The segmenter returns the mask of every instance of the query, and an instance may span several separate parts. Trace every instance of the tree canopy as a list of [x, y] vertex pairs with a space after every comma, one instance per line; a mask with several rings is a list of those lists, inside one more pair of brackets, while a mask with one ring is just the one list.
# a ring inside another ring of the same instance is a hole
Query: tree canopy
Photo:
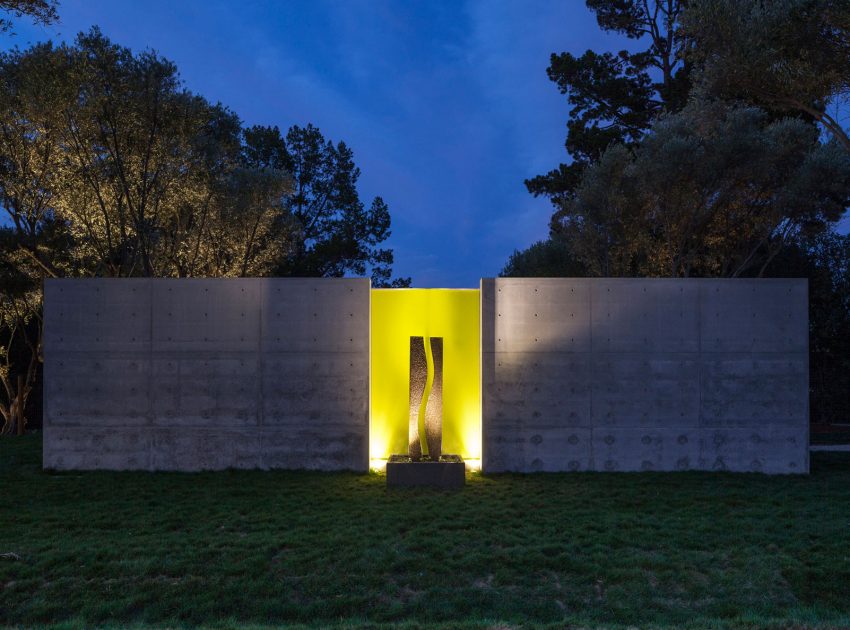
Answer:
[[754, 269], [762, 272], [784, 244], [799, 236], [815, 234], [840, 217], [850, 200], [850, 158], [836, 143], [819, 143], [817, 130], [805, 121], [792, 118], [773, 120], [761, 109], [743, 106], [731, 107], [716, 101], [694, 101], [678, 113], [664, 115], [635, 149], [613, 144], [598, 161], [587, 169], [573, 198], [565, 202], [554, 218], [561, 237], [566, 239], [592, 276], [707, 276], [736, 277]]
[[0, 232], [0, 389], [0, 414], [9, 419], [18, 388], [13, 378], [15, 345], [30, 348], [24, 398], [30, 393], [40, 355], [41, 280], [46, 277], [83, 276], [139, 277], [308, 276], [372, 275], [375, 286], [407, 286], [409, 279], [391, 279], [392, 250], [380, 247], [390, 235], [390, 214], [386, 203], [377, 196], [367, 208], [361, 201], [356, 186], [360, 171], [348, 146], [325, 139], [317, 128], [292, 126], [284, 136], [276, 127], [244, 127], [235, 112], [186, 90], [173, 63], [149, 50], [138, 54], [109, 40], [97, 28], [79, 35], [71, 45], [45, 43], [0, 53], [0, 212], [6, 214]]
[[692, 3], [682, 15], [682, 32], [692, 44], [688, 51], [688, 58], [699, 66], [699, 85], [706, 93], [728, 99], [737, 99], [776, 110], [801, 114], [815, 120], [850, 152], [850, 140], [840, 112], [850, 87], [850, 0], [700, 0]]
[[686, 0], [586, 0], [587, 7], [596, 14], [598, 25], [606, 31], [619, 33], [645, 46], [638, 52], [598, 52], [589, 50], [579, 57], [567, 52], [552, 54], [547, 74], [571, 105], [565, 147], [572, 161], [524, 182], [531, 194], [548, 196], [556, 205], [573, 194], [586, 167], [599, 159], [608, 147], [615, 143], [632, 146], [639, 141], [662, 112], [679, 110], [686, 104], [690, 86], [689, 68], [682, 55], [683, 42], [679, 29], [679, 19]]
[[[29, 17], [37, 24], [48, 25], [57, 22], [59, 18], [58, 13], [58, 0], [0, 0], [0, 11], [18, 18], [25, 16]], [[0, 18], [0, 32], [7, 32], [11, 30], [13, 26], [13, 22], [9, 17]]]

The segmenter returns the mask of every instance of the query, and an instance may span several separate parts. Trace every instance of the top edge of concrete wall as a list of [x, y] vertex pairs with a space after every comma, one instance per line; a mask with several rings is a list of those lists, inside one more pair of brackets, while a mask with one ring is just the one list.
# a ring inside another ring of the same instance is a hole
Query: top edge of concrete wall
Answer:
[[537, 277], [530, 276], [526, 277], [486, 277], [480, 280], [485, 281], [511, 282], [516, 281], [526, 282], [530, 281], [541, 282], [559, 282], [563, 281], [578, 282], [594, 282], [629, 283], [637, 281], [651, 283], [663, 283], [670, 282], [674, 283], [687, 282], [714, 283], [786, 283], [790, 282], [803, 283], [809, 283], [807, 278], [727, 278], [703, 278], [683, 277], [671, 278], [617, 277]]
[[151, 281], [162, 282], [184, 282], [188, 281], [197, 282], [275, 282], [298, 283], [314, 283], [318, 281], [354, 283], [361, 283], [368, 282], [371, 286], [371, 279], [364, 277], [346, 278], [328, 277], [188, 277], [184, 278], [162, 277], [87, 277], [83, 278], [73, 277], [49, 278], [45, 279], [46, 284], [77, 282], [147, 282]]

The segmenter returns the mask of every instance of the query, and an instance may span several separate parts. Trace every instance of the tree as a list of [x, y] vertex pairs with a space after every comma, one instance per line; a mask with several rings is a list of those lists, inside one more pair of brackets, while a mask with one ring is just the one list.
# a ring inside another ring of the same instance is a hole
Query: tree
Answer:
[[[33, 19], [36, 24], [49, 25], [58, 21], [58, 0], [0, 0], [0, 11], [7, 13], [11, 13], [14, 17], [19, 18], [25, 15]], [[10, 31], [13, 25], [12, 19], [4, 18], [0, 18], [0, 32], [6, 32]]]
[[785, 112], [793, 112], [815, 120], [850, 152], [850, 138], [838, 115], [830, 112], [830, 108], [839, 105], [850, 89], [850, 0], [700, 0], [691, 4], [682, 16], [684, 34], [692, 41], [688, 56], [699, 68], [699, 84], [706, 93], [729, 99], [737, 99]]
[[585, 266], [575, 257], [568, 244], [562, 239], [555, 237], [535, 243], [525, 250], [515, 250], [500, 273], [500, 277], [582, 277], [588, 275]]
[[80, 254], [91, 274], [117, 276], [227, 276], [270, 273], [275, 255], [258, 256], [260, 244], [283, 248], [289, 243], [283, 198], [291, 191], [291, 178], [284, 170], [248, 171], [241, 161], [241, 127], [238, 117], [221, 105], [214, 105], [182, 88], [174, 64], [147, 51], [139, 55], [108, 41], [97, 29], [78, 38], [75, 47], [57, 49], [55, 84], [71, 79], [75, 98], [61, 105], [65, 121], [62, 130], [65, 175], [56, 210], [67, 220]]
[[341, 142], [336, 144], [324, 138], [319, 129], [309, 125], [304, 128], [292, 126], [284, 138], [276, 127], [253, 127], [245, 131], [246, 145], [245, 152], [247, 163], [255, 168], [281, 168], [291, 173], [294, 181], [294, 191], [287, 204], [298, 229], [298, 242], [289, 255], [279, 261], [276, 271], [281, 276], [342, 276], [346, 274], [364, 275], [370, 268], [374, 286], [408, 286], [410, 279], [397, 279], [390, 282], [393, 252], [378, 246], [390, 236], [390, 216], [388, 208], [382, 198], [376, 197], [367, 210], [360, 198], [356, 186], [361, 171], [355, 165], [351, 149]]
[[572, 195], [579, 184], [583, 171], [598, 159], [611, 144], [635, 145], [649, 129], [656, 118], [664, 111], [677, 111], [685, 105], [690, 86], [689, 69], [682, 59], [683, 41], [679, 32], [678, 21], [686, 0], [586, 0], [587, 7], [595, 12], [599, 26], [604, 30], [620, 33], [631, 39], [646, 43], [646, 48], [639, 52], [599, 53], [589, 50], [579, 57], [568, 53], [552, 54], [547, 72], [549, 77], [567, 97], [571, 107], [565, 146], [572, 162], [524, 182], [531, 194], [548, 196], [556, 206]]
[[841, 235], [830, 229], [811, 238], [802, 239], [783, 250], [768, 268], [766, 276], [809, 278], [809, 360], [812, 421], [821, 423], [844, 422], [850, 413], [850, 401], [847, 396], [850, 386], [850, 235]]
[[326, 142], [316, 129], [292, 127], [285, 142], [276, 129], [244, 129], [235, 113], [184, 89], [174, 64], [152, 52], [134, 54], [92, 29], [68, 45], [40, 44], [23, 51], [17, 49], [0, 54], [0, 210], [7, 218], [0, 234], [0, 408], [5, 427], [24, 425], [23, 408], [38, 376], [41, 353], [41, 289], [43, 278], [72, 276], [153, 277], [267, 276], [281, 270], [290, 275], [326, 275], [361, 274], [370, 266], [377, 285], [389, 282], [393, 251], [377, 247], [389, 236], [390, 212], [379, 197], [366, 210], [354, 188], [359, 172], [346, 145]]
[[587, 169], [573, 199], [565, 203], [559, 216], [559, 232], [592, 276], [700, 276], [733, 277], [752, 272], [760, 276], [784, 245], [798, 237], [816, 234], [841, 217], [850, 200], [850, 156], [835, 143], [820, 144], [816, 128], [802, 120], [791, 118], [773, 120], [759, 108], [695, 101], [679, 113], [663, 116], [635, 150], [619, 144], [609, 148], [598, 162]]

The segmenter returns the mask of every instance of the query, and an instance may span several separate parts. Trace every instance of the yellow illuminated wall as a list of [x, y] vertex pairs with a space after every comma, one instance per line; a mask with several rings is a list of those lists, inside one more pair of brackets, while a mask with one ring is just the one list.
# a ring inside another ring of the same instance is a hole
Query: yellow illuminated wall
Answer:
[[471, 289], [372, 289], [371, 294], [370, 428], [370, 460], [385, 459], [393, 453], [407, 454], [408, 448], [409, 396], [409, 357], [411, 336], [443, 337], [442, 452], [449, 454], [459, 454], [466, 459], [481, 459], [480, 350], [480, 291]]

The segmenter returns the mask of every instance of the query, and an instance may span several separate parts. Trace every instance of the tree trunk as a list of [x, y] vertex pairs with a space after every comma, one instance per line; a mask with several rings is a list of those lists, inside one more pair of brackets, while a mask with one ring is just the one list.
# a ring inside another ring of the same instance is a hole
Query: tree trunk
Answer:
[[18, 375], [17, 380], [17, 400], [16, 411], [17, 433], [18, 437], [24, 435], [24, 430], [26, 421], [24, 411], [25, 411], [24, 378], [22, 375]]

